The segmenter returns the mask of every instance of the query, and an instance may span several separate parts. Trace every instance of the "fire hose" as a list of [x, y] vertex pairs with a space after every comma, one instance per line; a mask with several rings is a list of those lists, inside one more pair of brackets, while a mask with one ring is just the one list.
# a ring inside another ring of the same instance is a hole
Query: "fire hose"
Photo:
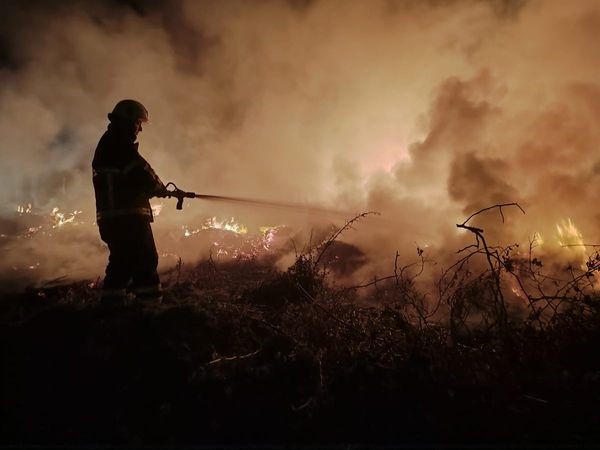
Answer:
[[[194, 198], [215, 201], [240, 203], [250, 205], [290, 210], [301, 211], [314, 214], [335, 215], [348, 220], [352, 215], [345, 211], [336, 210], [312, 206], [304, 204], [291, 202], [278, 202], [240, 197], [236, 197], [206, 194], [198, 194], [194, 192], [187, 192], [180, 189], [172, 182], [166, 184], [166, 191], [160, 195], [160, 197], [177, 198], [177, 203], [176, 208], [180, 211], [183, 207], [183, 202], [185, 198]], [[399, 225], [411, 227], [413, 234], [430, 238], [430, 235], [416, 229], [414, 224], [410, 224], [400, 220], [394, 220], [390, 221], [383, 219], [390, 224]]]
[[194, 192], [187, 192], [180, 189], [172, 182], [166, 184], [166, 191], [160, 197], [172, 198], [177, 198], [177, 202], [176, 209], [182, 210], [184, 198], [194, 198], [215, 201], [241, 203], [265, 207], [302, 210], [308, 212], [334, 214], [347, 215], [346, 212], [317, 207], [298, 203], [288, 202], [278, 202], [240, 197], [236, 197], [206, 194], [198, 194]]

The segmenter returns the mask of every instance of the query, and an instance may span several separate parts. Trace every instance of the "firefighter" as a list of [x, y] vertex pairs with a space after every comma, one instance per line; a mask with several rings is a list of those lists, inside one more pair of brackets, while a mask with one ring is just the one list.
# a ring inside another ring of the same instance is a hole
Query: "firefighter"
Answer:
[[161, 302], [162, 297], [159, 276], [157, 272], [158, 258], [151, 227], [153, 216], [149, 201], [152, 196], [165, 196], [165, 186], [148, 163], [138, 152], [137, 136], [148, 119], [148, 110], [138, 101], [127, 99], [117, 103], [112, 112], [108, 114], [109, 124], [97, 146], [92, 164], [98, 226], [101, 238], [107, 244], [110, 253], [102, 290], [102, 304], [122, 304], [125, 299], [128, 286], [138, 299]]

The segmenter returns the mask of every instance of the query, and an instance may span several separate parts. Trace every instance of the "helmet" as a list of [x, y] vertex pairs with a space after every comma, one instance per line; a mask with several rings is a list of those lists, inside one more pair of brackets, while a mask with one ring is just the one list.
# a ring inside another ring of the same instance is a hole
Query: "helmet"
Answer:
[[118, 102], [115, 106], [112, 112], [108, 114], [108, 117], [111, 121], [115, 119], [130, 122], [134, 122], [140, 119], [144, 122], [148, 122], [148, 111], [141, 103], [135, 100], [126, 99]]

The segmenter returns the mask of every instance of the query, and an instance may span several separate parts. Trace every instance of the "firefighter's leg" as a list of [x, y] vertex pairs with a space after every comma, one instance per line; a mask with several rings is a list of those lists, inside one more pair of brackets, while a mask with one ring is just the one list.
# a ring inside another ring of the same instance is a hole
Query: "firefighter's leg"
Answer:
[[150, 222], [141, 222], [139, 229], [139, 240], [136, 244], [137, 248], [135, 254], [136, 260], [133, 266], [133, 288], [137, 299], [141, 300], [162, 301], [162, 291], [159, 276], [157, 272], [158, 260], [158, 256], [151, 227]]
[[104, 304], [121, 304], [125, 301], [126, 295], [126, 288], [132, 276], [132, 270], [131, 253], [127, 230], [122, 224], [114, 222], [100, 223], [100, 233], [102, 238], [107, 244], [110, 252], [108, 264], [106, 268], [101, 299]]

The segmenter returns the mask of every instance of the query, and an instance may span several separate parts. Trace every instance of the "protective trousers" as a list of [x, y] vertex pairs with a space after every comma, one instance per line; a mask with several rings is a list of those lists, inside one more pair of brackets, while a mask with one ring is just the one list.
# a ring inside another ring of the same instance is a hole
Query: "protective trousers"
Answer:
[[110, 253], [103, 288], [103, 296], [118, 295], [123, 295], [130, 282], [133, 290], [137, 298], [160, 299], [161, 293], [160, 280], [157, 271], [158, 257], [150, 223], [145, 217], [133, 215], [101, 220], [98, 222], [101, 238], [108, 246]]

